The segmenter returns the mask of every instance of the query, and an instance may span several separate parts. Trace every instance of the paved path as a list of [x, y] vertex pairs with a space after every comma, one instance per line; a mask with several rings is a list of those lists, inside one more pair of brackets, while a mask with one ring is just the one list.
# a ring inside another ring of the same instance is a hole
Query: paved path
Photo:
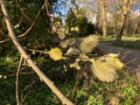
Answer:
[[122, 61], [126, 64], [129, 69], [136, 71], [140, 71], [140, 50], [136, 50], [120, 47], [112, 46], [111, 44], [105, 43], [101, 43], [99, 46], [99, 48], [105, 52], [106, 53], [115, 53], [119, 54], [119, 56], [121, 60]]

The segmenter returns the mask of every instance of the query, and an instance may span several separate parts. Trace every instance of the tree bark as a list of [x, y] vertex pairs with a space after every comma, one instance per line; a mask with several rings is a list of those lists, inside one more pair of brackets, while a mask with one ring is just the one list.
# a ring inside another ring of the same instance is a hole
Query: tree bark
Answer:
[[10, 19], [8, 14], [7, 12], [7, 8], [6, 10], [5, 4], [3, 0], [0, 0], [0, 2], [2, 10], [5, 20], [8, 30], [9, 34], [9, 36], [13, 42], [15, 46], [18, 50], [21, 55], [29, 64], [32, 68], [33, 70], [45, 83], [52, 91], [61, 101], [63, 105], [74, 105], [71, 101], [64, 96], [60, 91], [47, 76], [41, 71], [38, 67], [27, 54], [26, 52], [20, 44], [17, 39], [13, 30], [13, 27], [11, 23], [10, 24]]
[[99, 29], [101, 29], [101, 6], [100, 8], [101, 4], [101, 0], [97, 0], [97, 8], [98, 6], [97, 10], [98, 8], [97, 12], [98, 10], [96, 19], [97, 23], [96, 21], [96, 27]]
[[121, 29], [119, 33], [116, 37], [116, 41], [121, 41], [124, 31], [125, 28], [127, 23], [126, 24], [127, 20], [126, 22], [127, 16], [125, 16], [127, 15], [123, 16], [123, 19]]
[[127, 25], [127, 21], [128, 15], [131, 9], [135, 2], [135, 0], [122, 0], [124, 1], [120, 0], [120, 10], [122, 10], [122, 23], [120, 31], [116, 38], [116, 41], [121, 41], [124, 31]]
[[101, 0], [101, 4], [102, 12], [102, 25], [103, 37], [105, 38], [107, 35], [107, 19], [106, 15], [107, 17], [106, 12], [106, 0]]

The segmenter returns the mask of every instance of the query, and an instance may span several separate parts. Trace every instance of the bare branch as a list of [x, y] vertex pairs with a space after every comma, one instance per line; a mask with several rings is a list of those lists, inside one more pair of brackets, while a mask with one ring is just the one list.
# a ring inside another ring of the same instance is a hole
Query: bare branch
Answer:
[[5, 21], [8, 29], [9, 35], [16, 48], [17, 48], [19, 52], [24, 59], [25, 60], [27, 61], [32, 68], [32, 69], [44, 82], [52, 91], [61, 101], [63, 105], [74, 105], [69, 99], [64, 96], [61, 92], [48, 77], [44, 74], [32, 60], [27, 54], [26, 52], [20, 44], [17, 39], [15, 33], [14, 33], [12, 24], [10, 23], [9, 16], [7, 12], [7, 10], [5, 6], [5, 2], [4, 4], [3, 0], [0, 0], [0, 2], [3, 14], [4, 14]]
[[23, 57], [21, 56], [18, 67], [16, 75], [16, 83], [15, 81], [16, 87], [16, 99], [17, 105], [21, 105], [20, 99], [19, 96], [19, 77], [22, 64], [23, 60]]
[[21, 9], [21, 7], [18, 0], [16, 0], [17, 7], [18, 7], [21, 13], [26, 19], [26, 20], [30, 21], [30, 19], [24, 12], [22, 7]]
[[[23, 33], [16, 37], [18, 37], [19, 38], [25, 36], [31, 31], [35, 24], [37, 20], [41, 13], [41, 12], [45, 5], [45, 3], [44, 3], [41, 8], [38, 12], [34, 20], [29, 28]], [[7, 39], [0, 41], [0, 44], [3, 43], [10, 41], [10, 38], [7, 38]]]

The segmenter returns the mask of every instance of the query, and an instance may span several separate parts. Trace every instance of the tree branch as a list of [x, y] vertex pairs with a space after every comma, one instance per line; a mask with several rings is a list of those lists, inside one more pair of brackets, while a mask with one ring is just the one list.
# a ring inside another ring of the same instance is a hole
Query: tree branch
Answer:
[[33, 70], [45, 83], [52, 91], [61, 101], [63, 105], [74, 105], [70, 100], [63, 95], [60, 91], [47, 76], [41, 71], [38, 67], [27, 54], [26, 52], [20, 44], [17, 39], [15, 33], [14, 33], [12, 24], [10, 23], [9, 16], [7, 12], [7, 10], [5, 6], [5, 4], [3, 0], [0, 0], [0, 2], [3, 14], [4, 14], [5, 21], [8, 29], [9, 35], [12, 40], [12, 41], [17, 49], [18, 49], [19, 52], [24, 59], [25, 60], [27, 61], [32, 68]]
[[18, 67], [16, 75], [16, 83], [15, 81], [16, 87], [16, 99], [17, 105], [21, 105], [20, 99], [19, 96], [19, 80], [20, 70], [22, 65], [23, 59], [23, 57], [21, 56]]
[[[18, 37], [19, 38], [24, 36], [28, 34], [34, 26], [37, 20], [41, 13], [41, 12], [43, 9], [45, 5], [45, 3], [44, 3], [41, 8], [38, 12], [34, 20], [29, 28], [23, 33], [16, 37]], [[7, 39], [0, 41], [0, 44], [3, 43], [10, 41], [10, 38], [7, 38]]]

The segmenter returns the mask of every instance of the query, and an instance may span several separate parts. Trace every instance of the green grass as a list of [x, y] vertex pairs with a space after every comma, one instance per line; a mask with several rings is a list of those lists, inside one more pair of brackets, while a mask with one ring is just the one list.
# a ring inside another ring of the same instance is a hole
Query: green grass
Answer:
[[[84, 90], [82, 86], [82, 83], [81, 85], [74, 95], [72, 95], [73, 88], [75, 84], [75, 77], [68, 72], [61, 72], [64, 70], [60, 67], [61, 63], [57, 62], [48, 61], [45, 63], [38, 66], [42, 66], [45, 70], [54, 70], [51, 73], [47, 72], [46, 75], [54, 81], [55, 85], [61, 90], [63, 94], [73, 101], [77, 105], [107, 105], [111, 102], [112, 98], [116, 97], [119, 101], [120, 105], [135, 105], [135, 100], [136, 98], [139, 94], [139, 88], [134, 79], [133, 75], [130, 74], [127, 70], [123, 70], [119, 72], [119, 78], [115, 81], [111, 83], [107, 83], [101, 82], [97, 80], [93, 80], [91, 85], [88, 90]], [[32, 75], [24, 75], [20, 76], [20, 91], [23, 96], [28, 93], [24, 100], [23, 105], [61, 105], [60, 101], [57, 98], [44, 83], [40, 82], [39, 78], [34, 74]], [[15, 76], [7, 76], [7, 78], [0, 78], [0, 90], [1, 88], [0, 95], [0, 105], [16, 105], [15, 90]], [[8, 57], [4, 57], [0, 61], [0, 63], [6, 64], [0, 66], [0, 74], [4, 74], [6, 75], [11, 73], [15, 73], [17, 68], [17, 63], [19, 59], [8, 56]], [[22, 68], [22, 72], [29, 71], [31, 71], [29, 67], [24, 67]], [[44, 59], [40, 58], [33, 59], [37, 62], [44, 62]], [[36, 82], [31, 86], [29, 85], [34, 81]], [[30, 86], [30, 87], [26, 89], [24, 89], [28, 86]], [[55, 68], [59, 71], [54, 71]], [[58, 75], [55, 74], [60, 74]]]
[[113, 36], [109, 36], [105, 39], [100, 39], [104, 42], [111, 43], [113, 45], [127, 48], [140, 50], [140, 35], [134, 36], [123, 36], [122, 38], [122, 42], [120, 43], [116, 43], [115, 41], [115, 37], [117, 36], [111, 35]]
[[[112, 83], [103, 83], [98, 81], [94, 81], [94, 82], [90, 87], [89, 89], [85, 91], [81, 86], [74, 96], [73, 97], [71, 93], [74, 86], [73, 81], [74, 83], [74, 78], [72, 81], [72, 79], [68, 82], [67, 83], [65, 82], [61, 84], [57, 85], [62, 92], [70, 99], [78, 105], [108, 105], [110, 101], [111, 103], [111, 98], [117, 97], [119, 100], [120, 105], [134, 105], [135, 101], [135, 99], [139, 93], [139, 89], [132, 78], [124, 77], [123, 79], [119, 79]], [[34, 76], [30, 77], [31, 76], [23, 76], [25, 77], [20, 78], [20, 85], [21, 93], [24, 95], [28, 93], [29, 94], [25, 97], [24, 104], [29, 105], [61, 105], [60, 101], [57, 98], [49, 89]], [[16, 104], [15, 97], [15, 88], [14, 83], [15, 79], [13, 76], [12, 78], [2, 79], [0, 81], [0, 89], [1, 87], [0, 96], [0, 104], [3, 105], [14, 105]], [[28, 84], [29, 86], [33, 80], [37, 81], [28, 89], [29, 90], [23, 91]], [[123, 76], [127, 76], [125, 75], [123, 74]]]

